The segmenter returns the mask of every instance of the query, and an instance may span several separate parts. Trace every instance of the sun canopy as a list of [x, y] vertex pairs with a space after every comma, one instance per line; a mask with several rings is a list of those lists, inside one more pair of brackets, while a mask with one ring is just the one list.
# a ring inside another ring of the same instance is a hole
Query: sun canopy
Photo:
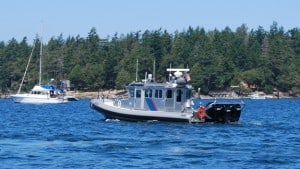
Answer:
[[37, 85], [33, 87], [35, 88], [32, 89], [32, 91], [37, 91], [44, 92], [47, 91], [45, 92], [56, 89], [52, 86], [50, 85], [41, 86]]

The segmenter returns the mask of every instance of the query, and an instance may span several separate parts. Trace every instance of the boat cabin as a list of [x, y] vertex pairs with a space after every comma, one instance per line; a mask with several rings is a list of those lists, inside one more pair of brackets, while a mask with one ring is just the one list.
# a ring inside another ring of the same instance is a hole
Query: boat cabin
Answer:
[[170, 112], [175, 111], [182, 111], [186, 106], [190, 106], [191, 99], [192, 95], [192, 86], [188, 84], [188, 82], [183, 78], [181, 74], [176, 77], [172, 75], [170, 78], [169, 82], [165, 83], [158, 83], [154, 82], [150, 79], [148, 79], [143, 82], [134, 82], [130, 83], [127, 87], [128, 95], [128, 100], [122, 100], [120, 104], [124, 107], [135, 109], [147, 110], [154, 111], [166, 111]]
[[49, 96], [53, 98], [57, 96], [62, 94], [64, 92], [60, 90], [55, 88], [53, 85], [35, 85], [33, 89], [31, 90], [31, 94], [36, 95], [45, 95]]

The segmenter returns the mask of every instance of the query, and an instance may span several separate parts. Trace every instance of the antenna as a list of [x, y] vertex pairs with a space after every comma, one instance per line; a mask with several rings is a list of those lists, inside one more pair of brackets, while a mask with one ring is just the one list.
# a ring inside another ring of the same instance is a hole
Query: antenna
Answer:
[[136, 80], [135, 80], [137, 83], [138, 73], [138, 60], [137, 58], [136, 67]]
[[[170, 70], [169, 73], [169, 82], [171, 79], [171, 77], [172, 75]], [[171, 62], [170, 64], [170, 69], [171, 71]], [[167, 71], [168, 71], [168, 70], [167, 69]]]
[[156, 61], [154, 57], [153, 68], [153, 81], [155, 81], [155, 65]]

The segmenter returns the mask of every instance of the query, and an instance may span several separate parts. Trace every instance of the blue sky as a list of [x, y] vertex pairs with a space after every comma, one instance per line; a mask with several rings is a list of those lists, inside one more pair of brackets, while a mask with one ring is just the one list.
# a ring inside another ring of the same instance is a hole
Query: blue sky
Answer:
[[249, 29], [256, 29], [260, 26], [263, 26], [265, 30], [269, 30], [270, 26], [275, 21], [286, 30], [300, 27], [300, 0], [1, 0], [0, 13], [0, 41], [7, 42], [13, 38], [19, 41], [27, 36], [29, 43], [35, 38], [37, 33], [42, 32], [43, 40], [47, 41], [52, 37], [56, 37], [63, 33], [63, 38], [80, 35], [82, 37], [86, 37], [91, 28], [95, 27], [100, 38], [105, 38], [109, 36], [113, 36], [116, 32], [120, 35], [138, 31], [165, 29], [170, 33], [186, 30], [189, 26], [196, 27], [203, 27], [206, 31], [216, 29], [222, 30], [228, 25], [233, 31], [242, 24], [246, 24]]

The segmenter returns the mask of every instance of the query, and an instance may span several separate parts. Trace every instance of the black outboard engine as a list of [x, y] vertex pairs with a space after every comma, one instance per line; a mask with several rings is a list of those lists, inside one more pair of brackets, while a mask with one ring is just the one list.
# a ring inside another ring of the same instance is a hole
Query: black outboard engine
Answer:
[[207, 117], [205, 121], [207, 122], [226, 123], [236, 122], [239, 120], [241, 112], [241, 105], [236, 103], [209, 103], [206, 107], [206, 111]]

